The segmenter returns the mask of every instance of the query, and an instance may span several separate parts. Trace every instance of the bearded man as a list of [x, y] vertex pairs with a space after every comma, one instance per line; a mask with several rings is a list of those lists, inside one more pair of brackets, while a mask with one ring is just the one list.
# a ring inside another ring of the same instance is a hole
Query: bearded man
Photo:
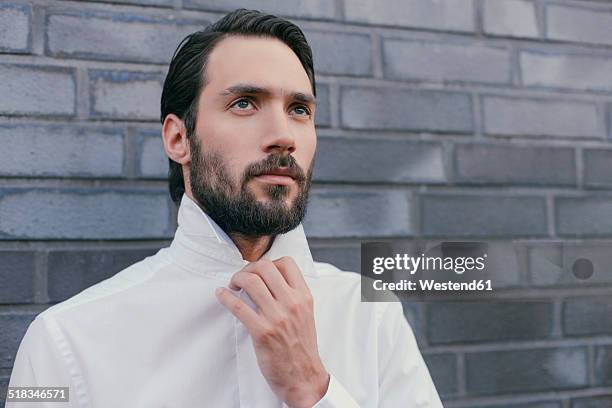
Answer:
[[[39, 314], [30, 325], [18, 351], [9, 386], [69, 386], [69, 407], [318, 407], [441, 407], [440, 400], [399, 302], [361, 303], [360, 275], [313, 260], [301, 223], [306, 211], [317, 140], [315, 130], [316, 92], [311, 50], [301, 30], [288, 20], [251, 10], [239, 9], [182, 41], [172, 59], [163, 88], [161, 111], [163, 145], [170, 162], [169, 180], [171, 197], [178, 206], [178, 227], [170, 246]], [[27, 403], [7, 403], [9, 407], [25, 407]]]

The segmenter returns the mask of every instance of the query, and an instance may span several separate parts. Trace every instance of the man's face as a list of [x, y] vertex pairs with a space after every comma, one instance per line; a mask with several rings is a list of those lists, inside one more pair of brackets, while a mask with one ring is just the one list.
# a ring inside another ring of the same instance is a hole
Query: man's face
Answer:
[[200, 95], [195, 134], [190, 137], [191, 159], [189, 170], [189, 183], [194, 198], [226, 233], [234, 232], [251, 236], [274, 235], [286, 232], [296, 227], [304, 217], [314, 161], [316, 138], [314, 123], [315, 105], [312, 100], [312, 88], [306, 72], [297, 57], [289, 47], [279, 40], [270, 38], [234, 36], [221, 40], [209, 55], [206, 71], [207, 82]]

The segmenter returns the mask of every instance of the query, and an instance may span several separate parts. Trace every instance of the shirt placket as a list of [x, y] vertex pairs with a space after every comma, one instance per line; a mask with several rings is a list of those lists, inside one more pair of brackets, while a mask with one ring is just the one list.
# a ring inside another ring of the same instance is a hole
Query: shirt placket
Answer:
[[[282, 403], [271, 390], [267, 382], [261, 373], [253, 346], [252, 339], [245, 325], [238, 319], [234, 315], [234, 325], [236, 337], [236, 356], [240, 407], [249, 408], [279, 408], [284, 407]], [[241, 290], [238, 295], [246, 303], [255, 310], [256, 307], [246, 293]]]
[[248, 381], [248, 373], [246, 370], [245, 363], [240, 351], [245, 339], [244, 326], [239, 319], [234, 316], [233, 317], [236, 360], [237, 368], [236, 366], [238, 389], [238, 397], [239, 407], [250, 407], [248, 395], [246, 388], [248, 385], [246, 381]]

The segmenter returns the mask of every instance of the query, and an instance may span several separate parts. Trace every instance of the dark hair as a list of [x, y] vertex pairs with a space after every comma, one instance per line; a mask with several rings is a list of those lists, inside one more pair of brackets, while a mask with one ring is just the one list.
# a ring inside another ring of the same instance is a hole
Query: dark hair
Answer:
[[[184, 38], [174, 52], [164, 84], [161, 100], [161, 123], [163, 124], [167, 115], [173, 113], [183, 120], [186, 128], [187, 137], [191, 142], [191, 137], [195, 133], [198, 101], [201, 90], [206, 84], [205, 71], [209, 54], [220, 40], [231, 35], [270, 37], [281, 40], [296, 54], [305, 70], [311, 83], [313, 94], [316, 96], [313, 62], [311, 49], [303, 33], [299, 27], [287, 20], [255, 10], [240, 8], [226, 15], [216, 22], [199, 31], [193, 33]], [[169, 190], [172, 200], [178, 205], [185, 191], [182, 166], [169, 158]]]

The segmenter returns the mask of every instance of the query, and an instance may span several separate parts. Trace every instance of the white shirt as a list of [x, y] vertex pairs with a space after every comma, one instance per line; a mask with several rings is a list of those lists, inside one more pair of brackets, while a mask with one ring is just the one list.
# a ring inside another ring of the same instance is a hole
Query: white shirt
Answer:
[[[143, 408], [162, 407], [230, 407], [269, 408], [286, 406], [270, 389], [258, 366], [251, 339], [244, 325], [215, 298], [214, 289], [219, 286], [227, 286], [232, 275], [247, 264], [229, 237], [185, 193], [179, 207], [177, 231], [171, 245], [63, 302], [56, 304], [39, 314], [30, 325], [18, 349], [9, 386], [69, 386], [70, 403], [7, 403], [6, 408], [47, 407]], [[277, 236], [264, 258], [273, 259], [289, 255], [297, 262], [313, 295], [315, 320], [319, 353], [330, 377], [328, 390], [315, 408], [390, 407], [443, 407], [399, 302], [361, 303], [360, 274], [342, 271], [330, 264], [313, 261], [301, 223], [292, 231]], [[245, 291], [240, 290], [239, 295], [254, 307]]]

